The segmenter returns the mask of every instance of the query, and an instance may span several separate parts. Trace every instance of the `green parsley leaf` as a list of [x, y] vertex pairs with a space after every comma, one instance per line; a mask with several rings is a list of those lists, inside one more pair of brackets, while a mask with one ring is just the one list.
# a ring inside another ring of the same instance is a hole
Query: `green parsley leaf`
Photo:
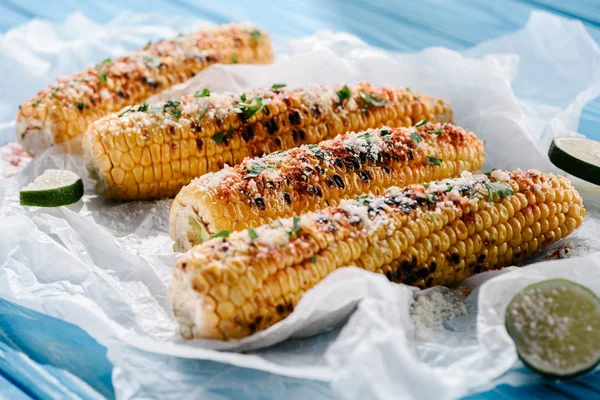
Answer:
[[310, 259], [310, 260], [312, 263], [316, 263], [317, 261], [317, 256], [312, 256]]
[[200, 122], [208, 111], [208, 109], [204, 110], [197, 118], [197, 121]]
[[241, 102], [233, 106], [233, 108], [236, 113], [244, 114], [245, 118], [248, 119], [250, 118], [258, 112], [264, 107], [263, 100], [262, 98], [258, 97], [253, 98], [248, 101], [245, 92], [240, 96]]
[[126, 114], [130, 112], [134, 112], [135, 110], [131, 107], [127, 107], [126, 109], [121, 112], [118, 116], [121, 117]]
[[383, 129], [381, 130], [380, 131], [380, 136], [386, 140], [390, 140], [391, 138], [392, 132], [388, 130]]
[[271, 90], [277, 90], [283, 88], [287, 86], [286, 84], [273, 84], [271, 88]]
[[425, 188], [429, 188], [430, 184], [428, 183], [424, 183], [421, 185]]
[[344, 86], [341, 90], [336, 92], [339, 98], [340, 102], [344, 100], [344, 99], [348, 99], [351, 98], [352, 94], [350, 90], [347, 85], [344, 85]]
[[434, 197], [428, 192], [426, 192], [425, 195], [427, 202], [433, 204], [435, 201]]
[[148, 41], [146, 45], [145, 45], [143, 49], [145, 50], [149, 49], [152, 45], [152, 41]]
[[221, 144], [225, 138], [226, 137], [226, 133], [224, 132], [218, 132], [212, 136], [212, 138], [217, 144]]
[[364, 112], [368, 106], [372, 106], [376, 107], [383, 106], [389, 102], [387, 100], [383, 100], [372, 95], [368, 93], [360, 92], [359, 91], [359, 95], [366, 105], [363, 109]]
[[447, 193], [452, 191], [453, 190], [453, 186], [448, 185], [445, 191]]
[[438, 166], [441, 165], [442, 160], [441, 158], [437, 158], [433, 156], [428, 156], [427, 159], [427, 163], [430, 165]]
[[212, 235], [211, 236], [210, 238], [225, 238], [229, 237], [230, 231], [226, 229]]
[[406, 87], [405, 90], [410, 93], [411, 93], [411, 91], [410, 87]]
[[288, 236], [290, 237], [294, 235], [298, 235], [300, 230], [300, 224], [301, 218], [297, 216], [294, 216], [293, 219], [292, 231], [288, 232]]
[[413, 131], [411, 134], [411, 138], [415, 145], [415, 146], [419, 146], [423, 139], [417, 131]]
[[144, 103], [140, 105], [137, 110], [139, 112], [145, 112], [147, 111], [149, 106], [147, 105], [149, 104]]
[[497, 182], [491, 182], [489, 183], [485, 183], [485, 186], [488, 191], [488, 199], [491, 203], [494, 199], [494, 194], [497, 194], [501, 200], [505, 196], [515, 195], [512, 189], [509, 185], [503, 183]]
[[194, 95], [195, 98], [209, 97], [210, 95], [211, 94], [209, 89], [205, 88], [204, 88], [202, 92], [198, 91], [196, 91], [196, 93]]
[[99, 81], [104, 84], [105, 83], [107, 82], [107, 77], [106, 73], [100, 73], [99, 76]]
[[255, 177], [259, 175], [265, 170], [269, 171], [273, 171], [275, 170], [273, 166], [265, 165], [257, 162], [253, 162], [250, 169], [245, 168], [243, 169], [247, 172], [244, 178], [246, 179]]
[[41, 97], [40, 99], [39, 99], [32, 103], [32, 107], [36, 107], [41, 103], [42, 99]]
[[86, 104], [83, 102], [79, 102], [75, 103], [76, 107], [81, 111], [82, 111], [86, 108]]
[[427, 132], [430, 134], [434, 134], [439, 135], [444, 133], [444, 129], [442, 128], [438, 130], [428, 130]]
[[253, 229], [252, 227], [248, 229], [248, 235], [251, 240], [254, 240], [258, 238], [259, 236], [255, 229]]
[[250, 35], [255, 42], [258, 43], [260, 42], [262, 32], [257, 29], [253, 29], [255, 30], [245, 30], [244, 32]]
[[286, 152], [283, 150], [280, 150], [270, 153], [270, 155], [275, 155], [280, 154]]
[[315, 144], [311, 144], [306, 146], [314, 153], [316, 157], [323, 159], [327, 158], [330, 154], [329, 151], [323, 150], [321, 149], [319, 145]]
[[420, 121], [415, 124], [415, 127], [419, 127], [425, 125], [428, 121], [424, 119]]
[[236, 53], [231, 53], [231, 61], [233, 64], [237, 64], [238, 62], [237, 56]]
[[369, 196], [367, 195], [358, 195], [360, 196], [356, 196], [355, 199], [357, 201], [363, 205], [367, 205], [367, 207], [370, 203], [369, 200]]
[[179, 119], [181, 115], [182, 110], [177, 108], [182, 104], [178, 101], [175, 101], [169, 100], [164, 104], [163, 109], [163, 111], [170, 111], [171, 114], [177, 119]]
[[368, 132], [364, 132], [359, 135], [357, 135], [357, 139], [363, 139], [368, 141], [368, 140], [372, 138], [371, 134]]
[[140, 55], [142, 56], [138, 56], [144, 64], [150, 67], [157, 68], [161, 65], [162, 61], [162, 58], [160, 57], [149, 55]]
[[56, 86], [57, 87], [53, 87], [51, 90], [51, 94], [53, 94], [58, 92], [62, 89], [60, 87]]
[[103, 65], [108, 64], [112, 62], [112, 60], [111, 58], [107, 58], [97, 64], [95, 65], [96, 69], [98, 69], [102, 68]]
[[436, 218], [435, 214], [431, 213], [430, 212], [429, 216], [432, 221], [435, 221], [436, 219]]

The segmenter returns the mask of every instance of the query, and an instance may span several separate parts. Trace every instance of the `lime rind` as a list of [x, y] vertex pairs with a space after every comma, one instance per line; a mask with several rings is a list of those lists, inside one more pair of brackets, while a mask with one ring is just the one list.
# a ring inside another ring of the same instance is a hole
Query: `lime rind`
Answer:
[[555, 137], [552, 142], [548, 152], [549, 159], [554, 165], [568, 173], [582, 179], [600, 186], [600, 142], [585, 138], [573, 137]]
[[82, 179], [76, 174], [70, 171], [49, 169], [20, 191], [20, 204], [27, 206], [54, 207], [71, 204], [76, 202], [83, 196], [84, 190]]
[[513, 297], [506, 309], [505, 323], [507, 331], [514, 341], [520, 358], [529, 368], [549, 378], [562, 379], [573, 377], [594, 369], [600, 362], [600, 303], [600, 299], [589, 289], [576, 283], [563, 279], [552, 279], [528, 286]]

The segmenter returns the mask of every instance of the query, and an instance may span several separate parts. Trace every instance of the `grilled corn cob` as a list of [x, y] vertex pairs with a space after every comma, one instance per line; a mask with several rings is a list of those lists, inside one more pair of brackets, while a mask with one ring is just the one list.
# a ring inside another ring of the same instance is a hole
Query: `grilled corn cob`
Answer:
[[16, 119], [17, 136], [24, 148], [33, 155], [53, 145], [67, 141], [83, 133], [89, 124], [108, 113], [120, 110], [125, 106], [138, 103], [155, 94], [175, 84], [185, 81], [208, 66], [217, 63], [270, 63], [273, 59], [273, 51], [268, 35], [248, 24], [224, 25], [208, 31], [202, 31], [180, 36], [172, 40], [164, 40], [114, 60], [108, 59], [76, 75], [60, 78], [57, 82], [38, 93], [21, 107]]
[[582, 223], [585, 213], [581, 198], [568, 179], [532, 170], [510, 172], [495, 170], [488, 176], [463, 172], [460, 178], [410, 186], [403, 189], [391, 188], [382, 196], [365, 195], [313, 213], [278, 221], [253, 229], [236, 232], [227, 237], [215, 238], [193, 248], [177, 261], [170, 284], [169, 293], [182, 335], [187, 338], [208, 338], [225, 339], [240, 338], [267, 328], [291, 313], [304, 293], [337, 268], [352, 266], [383, 274], [392, 281], [422, 287], [453, 284], [477, 273], [513, 264], [568, 235]]
[[200, 175], [221, 169], [225, 164], [238, 164], [247, 156], [258, 156], [278, 150], [287, 149], [306, 143], [316, 143], [351, 130], [358, 130], [383, 126], [409, 126], [424, 118], [432, 121], [451, 122], [452, 111], [443, 101], [397, 89], [373, 88], [367, 82], [354, 87], [318, 86], [290, 90], [283, 88], [250, 91], [241, 95], [200, 93], [154, 106], [137, 106], [117, 114], [112, 114], [92, 124], [86, 132], [83, 142], [85, 156], [93, 176], [97, 178], [99, 191], [105, 196], [118, 199], [145, 199], [175, 196], [181, 187]]
[[450, 124], [424, 123], [412, 128], [387, 128], [343, 135], [317, 145], [310, 145], [254, 159], [247, 159], [239, 165], [197, 178], [181, 190], [173, 202], [170, 218], [170, 234], [178, 251], [186, 250], [222, 230], [234, 231], [262, 225], [278, 218], [284, 218], [336, 204], [343, 199], [366, 193], [380, 194], [387, 188], [458, 176], [463, 170], [474, 171], [484, 166], [484, 144], [471, 132]]

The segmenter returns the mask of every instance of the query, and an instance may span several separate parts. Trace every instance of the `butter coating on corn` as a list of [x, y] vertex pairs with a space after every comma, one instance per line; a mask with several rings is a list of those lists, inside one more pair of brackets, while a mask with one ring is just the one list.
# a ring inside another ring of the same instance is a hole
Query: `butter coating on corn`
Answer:
[[129, 200], [172, 197], [194, 178], [243, 161], [244, 157], [253, 157], [310, 143], [317, 143], [346, 132], [385, 126], [410, 126], [423, 119], [435, 122], [452, 122], [452, 112], [449, 106], [441, 100], [422, 95], [416, 95], [403, 89], [376, 88], [367, 83], [362, 83], [357, 86], [345, 87], [337, 85], [312, 86], [294, 89], [283, 88], [254, 90], [241, 94], [218, 94], [203, 92], [177, 100], [149, 106], [139, 105], [105, 117], [92, 124], [86, 132], [83, 141], [84, 155], [91, 173], [98, 180], [98, 190], [106, 197]]
[[197, 178], [181, 190], [173, 202], [170, 218], [170, 234], [177, 250], [184, 251], [222, 230], [235, 231], [259, 226], [279, 218], [285, 218], [337, 204], [341, 200], [368, 193], [381, 194], [389, 186], [400, 186], [458, 176], [463, 171], [475, 171], [483, 166], [485, 153], [483, 143], [471, 132], [450, 124], [421, 123], [418, 127], [376, 129], [342, 135], [332, 140], [275, 153], [259, 158], [245, 160], [239, 165]]
[[479, 272], [500, 268], [520, 261], [537, 251], [567, 236], [582, 223], [585, 213], [581, 198], [568, 179], [533, 170], [508, 172], [496, 170], [489, 176], [463, 173], [460, 178], [433, 182], [427, 185], [412, 185], [403, 189], [391, 188], [382, 196], [362, 196], [316, 212], [274, 222], [255, 229], [236, 232], [226, 237], [215, 238], [196, 246], [179, 258], [174, 268], [169, 293], [182, 335], [187, 338], [231, 339], [244, 337], [273, 325], [291, 313], [304, 293], [337, 268], [354, 265], [369, 271], [383, 274], [391, 280], [421, 287], [453, 284]]
[[152, 95], [190, 78], [208, 66], [218, 63], [271, 63], [273, 59], [273, 49], [268, 35], [249, 24], [224, 25], [179, 36], [174, 39], [161, 41], [113, 60], [107, 59], [80, 73], [71, 76], [59, 78], [57, 82], [44, 89], [22, 105], [16, 117], [17, 138], [26, 151], [34, 155], [53, 145], [67, 141], [83, 133], [89, 124], [108, 113], [117, 111], [128, 105], [140, 103]]

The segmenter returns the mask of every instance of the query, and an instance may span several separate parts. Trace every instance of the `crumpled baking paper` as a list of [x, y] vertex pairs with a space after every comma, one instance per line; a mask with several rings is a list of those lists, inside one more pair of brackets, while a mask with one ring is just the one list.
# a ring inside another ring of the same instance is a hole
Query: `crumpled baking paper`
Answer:
[[[416, 340], [410, 308], [416, 289], [390, 283], [385, 277], [354, 268], [336, 271], [305, 295], [290, 317], [267, 330], [238, 342], [186, 341], [179, 337], [167, 296], [167, 286], [176, 254], [172, 253], [167, 231], [170, 201], [110, 203], [96, 196], [80, 156], [66, 154], [62, 145], [37, 156], [17, 177], [4, 180], [0, 186], [0, 297], [78, 325], [108, 348], [108, 357], [115, 366], [113, 377], [117, 397], [195, 398], [222, 399], [232, 393], [251, 399], [270, 394], [295, 398], [330, 398], [334, 393], [350, 399], [453, 398], [490, 386], [517, 361], [515, 350], [503, 327], [503, 309], [513, 293], [528, 283], [557, 276], [579, 281], [600, 294], [600, 189], [576, 179], [588, 211], [588, 218], [578, 232], [537, 257], [539, 261], [566, 244], [575, 257], [473, 276], [463, 283], [472, 293], [466, 300], [475, 312], [445, 323], [445, 329], [424, 340]], [[486, 143], [487, 155], [486, 168], [530, 168], [558, 172], [547, 159], [546, 150], [553, 135], [575, 136], [582, 106], [600, 93], [600, 51], [581, 23], [542, 13], [534, 13], [524, 30], [483, 44], [462, 53], [434, 47], [415, 54], [399, 54], [376, 49], [348, 34], [323, 32], [278, 47], [287, 53], [270, 66], [216, 65], [197, 75], [191, 82], [173, 89], [166, 97], [208, 86], [213, 91], [237, 91], [284, 82], [293, 87], [311, 83], [354, 83], [367, 79], [374, 84], [406, 87], [446, 99], [454, 108], [456, 123], [474, 130]], [[75, 205], [51, 209], [19, 207], [17, 190], [47, 168], [68, 168], [83, 176], [87, 194]], [[97, 36], [81, 39], [76, 50], [69, 49], [64, 72], [82, 67], [75, 61], [81, 53], [88, 64], [91, 50], [123, 41], [122, 36], [105, 34], [116, 26], [96, 26]], [[22, 69], [12, 73], [34, 80], [53, 69], [63, 45], [52, 48], [0, 52], [0, 63], [19, 63], [23, 57], [45, 52], [49, 61], [42, 71]], [[162, 19], [146, 15], [129, 24], [131, 45], [139, 45], [148, 35], [136, 32], [136, 23], [150, 27]], [[35, 34], [39, 27], [31, 23], [8, 35]], [[2, 111], [22, 100], [17, 95], [0, 101]], [[242, 367], [242, 377], [235, 377], [231, 366]]]

